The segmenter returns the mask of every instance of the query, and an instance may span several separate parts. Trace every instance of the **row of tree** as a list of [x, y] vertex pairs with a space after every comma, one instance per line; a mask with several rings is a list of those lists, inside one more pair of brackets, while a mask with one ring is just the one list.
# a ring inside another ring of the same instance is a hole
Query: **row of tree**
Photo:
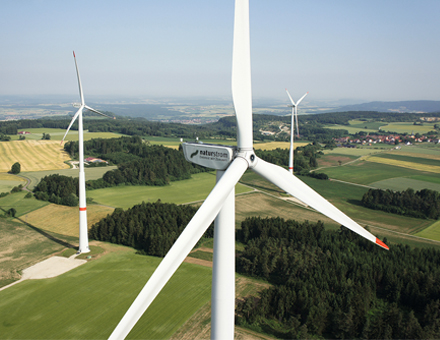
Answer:
[[421, 218], [440, 219], [440, 193], [437, 191], [425, 189], [418, 191], [417, 192], [410, 188], [404, 191], [398, 191], [375, 189], [369, 189], [362, 198], [362, 204], [369, 208], [412, 217]]
[[[147, 255], [158, 256], [165, 256], [165, 255], [194, 215], [197, 209], [191, 206], [162, 203], [160, 200], [154, 203], [146, 203], [144, 202], [124, 211], [119, 208], [115, 209], [113, 213], [92, 226], [89, 232], [90, 237], [97, 240], [120, 244], [132, 247], [139, 250], [139, 252]], [[203, 237], [213, 237], [213, 227], [212, 224]]]
[[415, 249], [402, 245], [395, 245], [387, 252], [343, 227], [338, 231], [325, 230], [322, 223], [296, 222], [291, 220], [250, 218], [244, 221], [237, 237], [246, 247], [237, 260], [237, 271], [243, 274], [266, 279], [273, 285], [261, 293], [259, 298], [249, 297], [240, 302], [237, 308], [238, 323], [283, 338], [294, 339], [315, 338], [414, 339], [440, 338], [440, 252], [433, 249]]

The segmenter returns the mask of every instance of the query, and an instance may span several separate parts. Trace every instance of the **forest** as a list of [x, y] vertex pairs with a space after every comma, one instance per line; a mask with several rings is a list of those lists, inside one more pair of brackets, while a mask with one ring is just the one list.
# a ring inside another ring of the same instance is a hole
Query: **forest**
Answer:
[[404, 191], [398, 191], [375, 189], [369, 189], [362, 198], [362, 205], [371, 209], [380, 210], [396, 214], [413, 217], [420, 218], [439, 219], [440, 215], [440, 193], [434, 190], [424, 189], [415, 192], [411, 187]]
[[36, 198], [40, 200], [47, 201], [57, 204], [71, 206], [77, 206], [79, 201], [78, 202], [79, 188], [79, 182], [78, 178], [74, 178], [57, 174], [54, 174], [43, 177], [33, 190]]
[[[89, 236], [93, 239], [103, 241], [120, 244], [136, 248], [140, 254], [164, 257], [183, 230], [187, 225], [197, 210], [196, 208], [186, 205], [179, 205], [163, 203], [159, 200], [154, 203], [144, 203], [136, 205], [129, 209], [125, 210], [119, 208], [115, 209], [113, 213], [92, 226], [89, 232]], [[205, 233], [204, 237], [213, 237], [213, 224]]]
[[237, 240], [245, 244], [245, 249], [237, 256], [237, 272], [266, 280], [271, 284], [270, 288], [263, 290], [258, 298], [250, 296], [239, 302], [236, 312], [238, 324], [262, 332], [286, 339], [322, 338], [341, 339], [347, 338], [380, 339], [440, 339], [440, 252], [431, 248], [421, 249], [399, 244], [393, 245], [386, 251], [343, 227], [338, 231], [325, 230], [322, 223], [299, 222], [277, 218], [263, 218], [252, 217], [242, 222], [241, 229], [237, 233]]

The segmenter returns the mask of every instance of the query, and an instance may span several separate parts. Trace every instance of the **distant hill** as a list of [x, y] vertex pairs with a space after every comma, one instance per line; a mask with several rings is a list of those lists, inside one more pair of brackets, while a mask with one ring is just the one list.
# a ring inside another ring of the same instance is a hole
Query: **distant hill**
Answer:
[[364, 111], [393, 112], [418, 112], [422, 113], [436, 112], [440, 112], [440, 101], [424, 100], [418, 100], [414, 101], [402, 101], [388, 102], [376, 101], [367, 103], [343, 106], [332, 110], [333, 111], [341, 112], [350, 111]]

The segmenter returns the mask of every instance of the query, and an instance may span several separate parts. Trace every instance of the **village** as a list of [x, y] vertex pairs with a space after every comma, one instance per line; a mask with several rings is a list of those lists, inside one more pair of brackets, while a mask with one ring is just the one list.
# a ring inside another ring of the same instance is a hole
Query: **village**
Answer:
[[365, 135], [357, 134], [355, 137], [351, 136], [336, 138], [332, 139], [338, 147], [356, 147], [356, 145], [366, 145], [383, 144], [396, 145], [400, 144], [411, 145], [415, 143], [433, 143], [437, 144], [440, 143], [440, 139], [436, 136], [427, 136], [417, 133], [415, 134], [390, 134], [386, 135], [370, 134]]

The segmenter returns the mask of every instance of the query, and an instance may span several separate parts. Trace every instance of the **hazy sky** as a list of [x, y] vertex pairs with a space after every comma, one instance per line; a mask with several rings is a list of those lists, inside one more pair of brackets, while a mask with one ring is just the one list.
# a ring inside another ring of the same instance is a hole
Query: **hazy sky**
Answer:
[[[78, 95], [72, 49], [76, 53], [86, 98], [93, 95], [136, 96], [144, 98], [190, 96], [230, 97], [233, 16], [234, 2], [230, 0], [125, 0], [121, 1], [101, 0], [74, 1], [44, 0], [24, 1], [0, 0], [0, 95], [71, 94], [74, 100]], [[367, 101], [380, 100], [439, 100], [440, 80], [440, 0], [388, 0], [342, 1], [250, 0], [252, 76], [254, 98], [268, 97], [288, 100], [283, 89], [287, 87], [295, 99], [310, 90], [308, 100], [321, 100], [351, 98]]]

